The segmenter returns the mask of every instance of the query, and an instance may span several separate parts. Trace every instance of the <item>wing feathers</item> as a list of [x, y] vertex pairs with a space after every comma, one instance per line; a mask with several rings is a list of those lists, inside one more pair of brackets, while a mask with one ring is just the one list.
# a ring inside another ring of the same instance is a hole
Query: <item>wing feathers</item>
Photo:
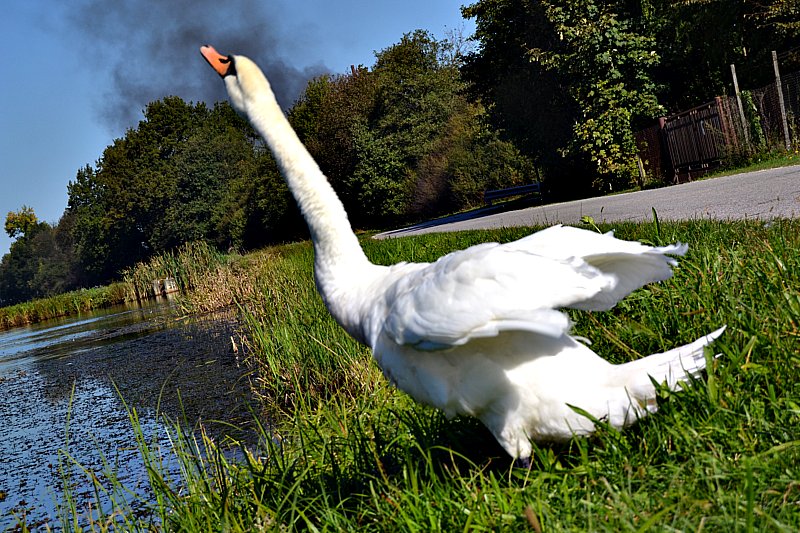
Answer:
[[610, 309], [620, 300], [635, 290], [647, 284], [668, 279], [672, 274], [672, 268], [678, 264], [672, 256], [683, 256], [688, 250], [688, 245], [679, 243], [661, 247], [652, 247], [639, 242], [620, 240], [613, 236], [613, 232], [602, 234], [577, 228], [558, 225], [548, 228], [509, 244], [516, 249], [538, 254], [557, 260], [581, 259], [601, 272], [614, 278], [615, 282], [604, 290], [593, 297], [568, 306], [576, 309], [601, 311]]
[[601, 234], [571, 227], [555, 226], [508, 244], [485, 243], [444, 256], [434, 263], [398, 278], [384, 296], [387, 312], [382, 331], [396, 342], [429, 350], [442, 349], [463, 344], [474, 338], [495, 336], [505, 330], [521, 330], [557, 337], [568, 332], [570, 325], [568, 317], [557, 309], [565, 307], [590, 310], [607, 310], [629, 293], [647, 283], [668, 279], [675, 261], [666, 254], [682, 255], [686, 250], [685, 244], [659, 248], [617, 239], [610, 234]]

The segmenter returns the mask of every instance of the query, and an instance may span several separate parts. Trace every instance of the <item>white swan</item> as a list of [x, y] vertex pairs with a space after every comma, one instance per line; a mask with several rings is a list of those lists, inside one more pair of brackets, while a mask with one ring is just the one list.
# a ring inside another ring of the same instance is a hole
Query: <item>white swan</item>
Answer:
[[576, 228], [555, 226], [507, 244], [488, 243], [451, 253], [430, 264], [401, 263], [391, 266], [373, 265], [363, 253], [340, 200], [285, 118], [262, 71], [246, 56], [224, 56], [204, 45], [200, 53], [222, 77], [234, 108], [245, 114], [270, 147], [310, 229], [315, 253], [315, 283], [330, 313], [349, 334], [370, 347], [385, 376], [413, 398], [443, 410], [447, 415], [466, 414], [479, 418], [511, 456], [528, 465], [533, 440], [564, 440], [595, 431], [594, 422], [571, 407], [575, 406], [619, 429], [656, 410], [655, 389], [650, 377], [673, 388], [705, 367], [704, 348], [721, 334], [724, 327], [688, 345], [621, 365], [610, 364], [569, 334], [570, 321], [559, 307], [604, 311], [641, 285], [670, 278], [675, 261], [667, 255], [684, 255], [687, 245], [652, 247]]

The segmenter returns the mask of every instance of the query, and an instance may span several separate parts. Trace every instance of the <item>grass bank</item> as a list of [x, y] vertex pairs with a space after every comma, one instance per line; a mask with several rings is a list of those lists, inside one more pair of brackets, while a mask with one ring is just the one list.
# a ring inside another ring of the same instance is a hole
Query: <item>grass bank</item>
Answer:
[[107, 286], [78, 290], [47, 298], [40, 299], [0, 308], [0, 330], [27, 325], [51, 319], [82, 313], [123, 303], [129, 299], [129, 286], [124, 283], [115, 283]]
[[[262, 446], [233, 463], [212, 440], [173, 429], [172, 440], [182, 463], [180, 478], [171, 478], [160, 466], [160, 452], [137, 433], [137, 442], [149, 465], [149, 497], [110, 483], [121, 495], [115, 508], [93, 514], [89, 529], [228, 531], [278, 530], [453, 531], [457, 530], [604, 531], [684, 530], [733, 531], [800, 531], [800, 320], [800, 221], [777, 220], [770, 223], [697, 221], [684, 223], [614, 224], [617, 236], [659, 244], [679, 240], [691, 246], [671, 280], [641, 289], [608, 313], [573, 313], [575, 333], [593, 340], [593, 349], [613, 362], [626, 361], [687, 342], [726, 323], [729, 328], [714, 347], [722, 355], [710, 366], [707, 378], [691, 383], [680, 393], [662, 392], [659, 413], [622, 432], [603, 428], [596, 436], [562, 445], [535, 445], [533, 470], [516, 470], [486, 429], [470, 418], [445, 419], [438, 411], [417, 404], [387, 384], [366, 350], [349, 339], [328, 315], [314, 290], [309, 243], [274, 248], [248, 258], [230, 292], [247, 324], [245, 351], [259, 371], [257, 387], [264, 404]], [[530, 231], [515, 229], [421, 236], [363, 243], [367, 253], [375, 262], [430, 261], [448, 251], [486, 240], [509, 241]], [[63, 526], [69, 531], [87, 509], [67, 507]], [[108, 491], [109, 472], [97, 479], [98, 490]]]
[[122, 281], [105, 286], [79, 290], [0, 308], [0, 330], [27, 325], [51, 319], [83, 313], [124, 303], [155, 298], [153, 280], [173, 279], [182, 296], [178, 301], [178, 311], [187, 314], [198, 314], [233, 304], [231, 285], [242, 279], [240, 268], [248, 268], [249, 260], [221, 253], [204, 242], [186, 243], [172, 251], [153, 257], [145, 262], [139, 263], [122, 273]]
[[738, 165], [727, 165], [722, 168], [702, 177], [701, 179], [711, 178], [756, 171], [782, 167], [800, 164], [800, 152], [796, 149], [790, 152], [782, 151], [759, 153], [752, 155], [745, 163]]

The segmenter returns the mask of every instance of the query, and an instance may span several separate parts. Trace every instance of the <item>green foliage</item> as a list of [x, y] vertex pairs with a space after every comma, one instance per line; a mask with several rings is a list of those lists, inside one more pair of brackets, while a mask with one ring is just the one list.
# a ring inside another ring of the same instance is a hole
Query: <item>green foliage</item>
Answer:
[[115, 283], [108, 286], [59, 293], [45, 298], [40, 298], [0, 308], [0, 330], [4, 330], [36, 323], [56, 318], [73, 315], [124, 303], [130, 300], [130, 286], [124, 283]]
[[5, 223], [5, 230], [11, 239], [30, 233], [38, 224], [38, 220], [33, 209], [28, 206], [23, 206], [18, 212], [8, 212]]
[[446, 145], [442, 152], [447, 155], [446, 172], [450, 175], [449, 186], [452, 199], [446, 210], [453, 211], [467, 207], [477, 207], [483, 205], [483, 193], [487, 190], [504, 188], [534, 182], [538, 177], [538, 173], [531, 160], [523, 156], [513, 144], [501, 139], [497, 131], [489, 127], [482, 109], [474, 109], [474, 117], [464, 114], [455, 116], [447, 126], [448, 134], [441, 141]]
[[581, 111], [573, 127], [574, 139], [567, 150], [582, 152], [588, 157], [598, 176], [593, 185], [598, 189], [616, 190], [630, 186], [636, 173], [636, 159], [638, 151], [633, 134], [633, 118], [654, 117], [663, 111], [656, 101], [655, 88], [648, 71], [659, 61], [654, 49], [654, 39], [638, 34], [627, 20], [622, 19], [604, 3], [598, 3], [593, 0], [561, 0], [556, 2], [544, 2], [546, 15], [559, 37], [559, 47], [549, 50], [535, 48], [530, 51], [532, 61], [540, 63], [547, 69], [556, 71], [561, 79], [566, 80], [577, 106]]
[[70, 182], [68, 208], [76, 219], [74, 229], [76, 245], [80, 261], [96, 281], [105, 282], [115, 277], [124, 268], [149, 256], [153, 251], [152, 234], [170, 203], [172, 191], [176, 189], [176, 175], [170, 167], [175, 155], [188, 138], [192, 129], [207, 111], [204, 105], [190, 106], [177, 97], [168, 97], [161, 101], [150, 103], [145, 110], [145, 117], [138, 127], [129, 131], [105, 150], [95, 169], [85, 169], [79, 173], [75, 186]]
[[561, 42], [546, 15], [544, 3], [536, 0], [481, 0], [463, 8], [462, 12], [464, 16], [475, 20], [476, 29], [474, 39], [478, 44], [477, 49], [466, 56], [462, 70], [473, 99], [484, 103], [494, 126], [524, 154], [532, 158], [542, 171], [550, 189], [557, 196], [585, 195], [590, 188], [592, 168], [587, 168], [586, 159], [576, 160], [564, 159], [562, 150], [569, 145], [574, 134], [572, 128], [580, 111], [568, 91], [568, 86], [559, 79], [556, 72], [530, 60], [530, 49], [550, 50]]
[[17, 234], [17, 240], [12, 243], [9, 253], [4, 256], [0, 262], [0, 305], [9, 305], [36, 298], [48, 297], [74, 288], [76, 282], [81, 276], [74, 257], [74, 249], [69, 231], [65, 229], [70, 221], [63, 219], [64, 226], [52, 227], [49, 223], [35, 221], [35, 216], [30, 209], [29, 224]]
[[757, 152], [763, 152], [766, 148], [766, 139], [761, 122], [761, 117], [752, 96], [752, 91], [745, 90], [740, 92], [740, 97], [742, 102], [749, 131], [751, 142]]
[[426, 32], [419, 30], [405, 35], [398, 43], [378, 52], [373, 70], [360, 68], [345, 76], [319, 78], [312, 81], [289, 115], [290, 120], [343, 201], [353, 223], [361, 227], [378, 227], [412, 218], [430, 217], [436, 214], [455, 211], [477, 205], [485, 188], [510, 186], [535, 179], [532, 164], [511, 145], [500, 139], [496, 131], [489, 127], [484, 107], [468, 102], [465, 92], [466, 85], [457, 67], [452, 43], [436, 40]]
[[296, 235], [299, 223], [286, 216], [290, 210], [286, 190], [274, 164], [247, 123], [225, 103], [209, 109], [203, 104], [187, 104], [175, 96], [149, 104], [138, 127], [106, 149], [96, 168], [87, 167], [79, 171], [75, 181], [70, 183], [68, 213], [74, 220], [72, 230], [78, 260], [92, 282], [105, 282], [118, 276], [123, 270], [156, 254], [166, 252], [186, 242], [205, 241], [221, 249], [252, 248], [283, 237]]
[[409, 176], [408, 167], [403, 162], [403, 155], [396, 143], [392, 143], [390, 139], [379, 137], [367, 128], [354, 126], [354, 140], [358, 160], [350, 184], [361, 208], [358, 212], [375, 223], [396, 220], [406, 213]]
[[765, 2], [730, 0], [654, 0], [643, 2], [580, 0], [480, 0], [462, 9], [464, 16], [475, 19], [478, 49], [467, 57], [462, 71], [472, 86], [473, 97], [483, 99], [490, 111], [493, 125], [502, 128], [522, 152], [535, 158], [555, 194], [567, 197], [625, 187], [635, 173], [635, 148], [631, 130], [639, 128], [643, 120], [661, 113], [681, 111], [730, 92], [730, 64], [735, 63], [745, 86], [760, 86], [772, 81], [770, 50], [783, 51], [781, 62], [785, 72], [800, 68], [796, 45], [800, 32], [797, 1], [772, 0]]
[[794, 51], [783, 58], [781, 68], [787, 73], [800, 68], [800, 58], [796, 50], [800, 29], [798, 0], [652, 0], [642, 18], [642, 24], [656, 41], [661, 64], [655, 71], [654, 79], [660, 87], [659, 100], [672, 112], [680, 111], [710, 100], [716, 96], [733, 92], [729, 64], [736, 64], [740, 86], [756, 87], [765, 85], [773, 80], [771, 51], [786, 52]]
[[[524, 127], [543, 129], [535, 133], [527, 133], [521, 144], [547, 166], [550, 173], [563, 163], [553, 159], [553, 152], [557, 152], [574, 164], [579, 164], [593, 176], [592, 185], [597, 191], [627, 187], [635, 174], [637, 149], [633, 135], [633, 122], [644, 117], [655, 117], [661, 110], [657, 103], [650, 71], [657, 62], [653, 39], [636, 31], [617, 3], [600, 3], [590, 0], [535, 1], [511, 3], [500, 0], [484, 0], [466, 8], [464, 15], [477, 18], [477, 33], [483, 48], [468, 59], [465, 71], [483, 97], [496, 100], [500, 105], [496, 110], [499, 119], [514, 122], [520, 106], [524, 108], [523, 116], [542, 115], [540, 119]], [[543, 84], [536, 96], [517, 105], [504, 100], [515, 94], [521, 96], [532, 89], [517, 86], [528, 83]], [[554, 132], [556, 136], [541, 149], [530, 145]], [[504, 39], [519, 31], [512, 47], [503, 46]], [[501, 82], [498, 74], [506, 71], [515, 78]], [[558, 110], [558, 116], [552, 117], [552, 109]], [[563, 132], [571, 128], [569, 139]]]

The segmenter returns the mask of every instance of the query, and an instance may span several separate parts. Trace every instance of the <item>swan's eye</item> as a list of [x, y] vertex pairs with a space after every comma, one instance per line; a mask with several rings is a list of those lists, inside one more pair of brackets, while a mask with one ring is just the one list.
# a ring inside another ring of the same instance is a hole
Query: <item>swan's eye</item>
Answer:
[[236, 72], [234, 57], [230, 55], [220, 59], [221, 64], [229, 64], [228, 69], [227, 67], [226, 75], [230, 75], [237, 76], [237, 70]]

